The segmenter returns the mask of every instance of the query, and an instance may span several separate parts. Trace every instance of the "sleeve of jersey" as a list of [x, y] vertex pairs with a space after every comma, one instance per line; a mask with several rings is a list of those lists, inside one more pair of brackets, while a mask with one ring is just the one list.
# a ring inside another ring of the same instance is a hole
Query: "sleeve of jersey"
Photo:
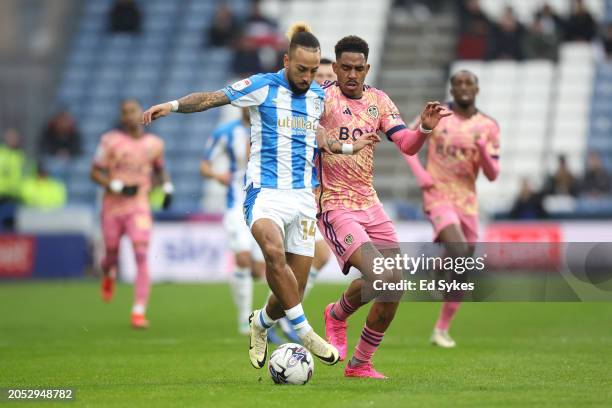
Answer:
[[240, 107], [258, 106], [264, 102], [268, 94], [269, 84], [264, 75], [258, 74], [231, 84], [222, 89], [232, 105]]
[[500, 154], [499, 131], [499, 127], [495, 124], [493, 127], [488, 139], [487, 148], [487, 154], [494, 159], [499, 159]]
[[489, 135], [486, 143], [479, 146], [481, 153], [481, 167], [486, 177], [491, 181], [495, 180], [499, 174], [500, 168], [498, 159], [499, 157], [499, 140], [498, 136], [499, 130], [495, 124]]
[[396, 133], [407, 128], [397, 108], [391, 99], [386, 94], [382, 94], [379, 98], [379, 103], [381, 110], [380, 130], [385, 133], [388, 139], [392, 141], [391, 137]]

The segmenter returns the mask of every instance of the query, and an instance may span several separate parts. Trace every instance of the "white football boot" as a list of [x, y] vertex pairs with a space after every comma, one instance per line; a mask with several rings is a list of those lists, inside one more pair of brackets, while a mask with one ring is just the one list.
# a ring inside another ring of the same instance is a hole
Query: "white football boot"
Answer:
[[443, 330], [435, 328], [434, 329], [430, 339], [431, 343], [440, 347], [445, 348], [453, 348], [456, 346], [456, 342], [451, 338], [447, 330]]

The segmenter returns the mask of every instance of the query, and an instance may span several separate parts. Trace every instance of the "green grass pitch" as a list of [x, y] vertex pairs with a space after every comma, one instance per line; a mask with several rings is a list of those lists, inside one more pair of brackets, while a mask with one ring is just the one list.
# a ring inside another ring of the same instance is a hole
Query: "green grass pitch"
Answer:
[[[475, 303], [462, 305], [451, 332], [459, 344], [455, 350], [442, 350], [428, 345], [428, 337], [439, 308], [437, 303], [403, 303], [374, 360], [377, 368], [391, 378], [386, 381], [346, 379], [342, 376], [343, 363], [329, 368], [316, 361], [313, 379], [307, 386], [275, 386], [265, 371], [251, 368], [247, 356], [248, 340], [236, 334], [235, 313], [227, 285], [159, 285], [154, 287], [149, 313], [152, 327], [147, 331], [134, 331], [128, 326], [132, 287], [120, 284], [113, 304], [102, 304], [95, 281], [74, 282], [4, 283], [0, 286], [0, 387], [69, 387], [77, 390], [74, 402], [42, 403], [44, 407], [255, 407], [517, 407], [587, 407], [612, 406], [612, 303]], [[306, 314], [317, 331], [322, 334], [322, 312], [325, 305], [339, 296], [343, 286], [319, 284], [305, 303]], [[350, 319], [349, 352], [354, 346], [365, 318], [364, 309]], [[267, 289], [259, 283], [255, 300], [261, 304]], [[39, 404], [10, 402], [5, 405], [30, 407]]]

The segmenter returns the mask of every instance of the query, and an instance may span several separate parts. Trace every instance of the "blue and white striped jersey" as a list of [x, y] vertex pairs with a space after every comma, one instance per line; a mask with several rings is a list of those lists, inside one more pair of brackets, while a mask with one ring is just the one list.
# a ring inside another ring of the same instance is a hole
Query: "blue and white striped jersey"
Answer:
[[320, 86], [314, 82], [306, 93], [299, 95], [294, 95], [285, 77], [285, 69], [276, 73], [258, 74], [225, 87], [223, 91], [234, 106], [249, 107], [251, 120], [251, 147], [246, 176], [246, 186], [253, 185], [254, 188], [293, 189], [313, 188], [319, 185], [314, 164], [314, 158], [317, 151], [316, 138], [316, 131], [324, 106], [324, 92]]
[[247, 159], [247, 148], [250, 136], [248, 128], [244, 126], [241, 120], [235, 120], [222, 124], [216, 128], [212, 135], [208, 138], [203, 159], [209, 161], [213, 161], [222, 155], [226, 156], [229, 162], [229, 171], [231, 175], [231, 179], [226, 196], [226, 205], [227, 209], [232, 209], [235, 205], [242, 206], [244, 199], [244, 181]]

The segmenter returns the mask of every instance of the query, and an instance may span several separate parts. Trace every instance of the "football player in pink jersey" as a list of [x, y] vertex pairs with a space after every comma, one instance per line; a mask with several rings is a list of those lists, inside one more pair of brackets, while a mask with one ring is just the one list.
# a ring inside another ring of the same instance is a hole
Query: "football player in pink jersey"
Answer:
[[[325, 311], [326, 334], [330, 343], [338, 348], [342, 360], [346, 355], [346, 318], [372, 299], [364, 297], [362, 291], [382, 276], [374, 274], [373, 259], [398, 254], [398, 246], [395, 228], [383, 208], [373, 187], [373, 172], [375, 143], [363, 144], [364, 140], [379, 140], [376, 132], [381, 132], [405, 154], [416, 154], [441, 118], [452, 114], [437, 102], [428, 103], [423, 111], [419, 130], [413, 131], [406, 127], [395, 105], [384, 92], [364, 84], [370, 66], [367, 62], [369, 47], [364, 40], [355, 36], [349, 36], [340, 40], [335, 47], [336, 61], [333, 65], [338, 81], [324, 85], [326, 95], [324, 112], [320, 122], [319, 148], [323, 150], [318, 163], [321, 186], [317, 198], [319, 208], [318, 225], [345, 274], [353, 266], [361, 271], [362, 277], [353, 281], [337, 302], [328, 305]], [[390, 301], [374, 301], [355, 351], [344, 372], [346, 377], [387, 378], [373, 368], [372, 357], [379, 345], [397, 310], [399, 297]], [[392, 271], [394, 281], [398, 278], [396, 271]]]
[[[456, 73], [450, 78], [452, 101], [449, 107], [455, 114], [440, 121], [429, 140], [426, 171], [422, 166], [417, 156], [404, 156], [423, 191], [423, 207], [434, 228], [435, 240], [446, 243], [449, 254], [453, 256], [472, 256], [478, 237], [478, 205], [476, 193], [476, 179], [481, 168], [488, 180], [494, 181], [499, 173], [499, 128], [495, 120], [484, 114], [476, 108], [475, 101], [479, 90], [477, 77], [471, 72], [463, 70]], [[431, 343], [446, 348], [454, 347], [456, 343], [449, 335], [448, 330], [452, 319], [460, 305], [461, 293], [454, 293], [446, 298], [431, 337]]]
[[150, 290], [150, 280], [147, 261], [148, 244], [152, 225], [152, 219], [149, 201], [149, 194], [153, 175], [162, 181], [167, 204], [173, 191], [173, 186], [164, 168], [164, 143], [160, 138], [150, 133], [145, 133], [141, 123], [142, 109], [137, 101], [129, 99], [122, 102], [120, 110], [120, 119], [122, 128], [107, 132], [102, 137], [96, 153], [91, 172], [92, 180], [105, 188], [102, 207], [102, 226], [105, 249], [105, 253], [102, 263], [103, 276], [102, 283], [102, 299], [108, 302], [112, 299], [117, 268], [120, 239], [124, 234], [129, 237], [133, 245], [137, 268], [137, 274], [135, 284], [135, 299], [131, 316], [131, 323], [134, 328], [148, 328], [148, 322], [145, 316]]

